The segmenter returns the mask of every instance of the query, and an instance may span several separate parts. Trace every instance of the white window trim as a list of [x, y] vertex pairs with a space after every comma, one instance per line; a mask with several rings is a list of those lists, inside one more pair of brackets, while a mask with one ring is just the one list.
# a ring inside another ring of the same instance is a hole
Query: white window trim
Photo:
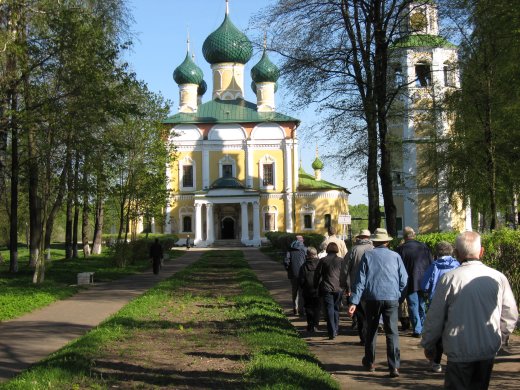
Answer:
[[[300, 211], [301, 223], [301, 227], [302, 231], [310, 231], [315, 230], [315, 209], [311, 205], [307, 204], [301, 208]], [[304, 217], [306, 215], [311, 215], [311, 227], [309, 228], [305, 228], [305, 224]]]
[[[186, 157], [179, 161], [179, 189], [182, 191], [192, 191], [196, 190], [196, 181], [197, 177], [196, 172], [196, 162], [192, 159], [191, 158], [186, 156]], [[189, 165], [193, 166], [193, 186], [187, 187], [186, 188], [183, 184], [183, 179], [184, 173], [183, 168], [185, 165]]]
[[[276, 207], [274, 206], [264, 206], [262, 209], [262, 228], [264, 232], [271, 231], [277, 231], [278, 229], [278, 222], [277, 224], [278, 216], [278, 211]], [[265, 222], [265, 214], [274, 214], [274, 225], [272, 229], [268, 230], [266, 229]]]
[[[194, 208], [190, 207], [182, 207], [179, 211], [179, 233], [194, 233], [195, 215], [195, 213]], [[184, 231], [184, 226], [183, 219], [186, 215], [187, 216], [191, 217], [191, 231], [189, 232]]]
[[[264, 155], [259, 161], [259, 178], [260, 182], [259, 183], [259, 187], [260, 189], [269, 190], [276, 190], [276, 170], [277, 166], [275, 158], [269, 155]], [[263, 165], [266, 164], [273, 164], [273, 185], [264, 186], [263, 184], [264, 174]]]
[[229, 155], [225, 155], [224, 157], [219, 160], [219, 178], [223, 178], [223, 165], [232, 165], [232, 177], [236, 177], [236, 161]]

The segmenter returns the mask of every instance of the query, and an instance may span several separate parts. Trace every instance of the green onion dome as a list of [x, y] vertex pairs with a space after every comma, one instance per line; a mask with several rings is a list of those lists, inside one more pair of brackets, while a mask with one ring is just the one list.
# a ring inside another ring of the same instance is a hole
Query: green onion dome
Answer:
[[203, 80], [202, 80], [198, 87], [197, 94], [198, 96], [202, 96], [206, 93], [207, 89], [207, 83]]
[[324, 165], [324, 164], [317, 156], [316, 158], [312, 164], [312, 168], [315, 170], [319, 170], [323, 169]]
[[277, 66], [271, 62], [267, 54], [266, 50], [264, 50], [263, 55], [261, 59], [251, 70], [251, 75], [252, 79], [256, 82], [276, 82], [280, 76], [280, 72]]
[[200, 85], [203, 80], [203, 73], [201, 69], [195, 64], [193, 60], [187, 52], [185, 60], [174, 70], [173, 77], [175, 81], [178, 85], [187, 84], [195, 84]]
[[204, 58], [211, 64], [223, 63], [228, 62], [246, 64], [252, 56], [253, 50], [252, 45], [247, 36], [237, 29], [226, 14], [223, 22], [220, 27], [208, 36], [204, 42], [202, 49]]
[[[255, 95], [257, 92], [257, 90], [256, 83], [257, 82], [253, 81], [251, 83], [251, 88]], [[278, 84], [277, 82], [275, 83], [274, 92], [277, 92], [278, 88]]]

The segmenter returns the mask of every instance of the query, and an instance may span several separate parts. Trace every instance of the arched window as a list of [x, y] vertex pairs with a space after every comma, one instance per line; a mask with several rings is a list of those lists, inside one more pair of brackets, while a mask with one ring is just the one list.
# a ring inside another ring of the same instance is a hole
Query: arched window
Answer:
[[454, 87], [456, 82], [455, 77], [455, 72], [454, 65], [446, 61], [443, 65], [443, 78], [444, 86], [447, 87]]
[[182, 207], [179, 211], [179, 219], [181, 224], [180, 228], [182, 233], [192, 233], [193, 231], [194, 209], [193, 207]]
[[183, 232], [192, 232], [192, 217], [190, 216], [184, 215], [183, 218], [182, 225], [183, 223]]
[[302, 230], [314, 230], [315, 210], [311, 205], [307, 204], [300, 209], [301, 221], [301, 226]]
[[220, 159], [219, 162], [219, 177], [236, 177], [237, 174], [236, 169], [236, 162], [231, 156], [227, 155]]
[[420, 62], [415, 65], [416, 83], [416, 87], [427, 87], [431, 86], [432, 81], [431, 76], [431, 68], [430, 64], [424, 62]]
[[399, 87], [403, 85], [404, 83], [404, 79], [401, 66], [397, 65], [394, 69], [394, 82], [396, 87]]
[[276, 207], [274, 206], [265, 206], [262, 208], [263, 220], [263, 231], [276, 231], [277, 229], [277, 223], [278, 211]]

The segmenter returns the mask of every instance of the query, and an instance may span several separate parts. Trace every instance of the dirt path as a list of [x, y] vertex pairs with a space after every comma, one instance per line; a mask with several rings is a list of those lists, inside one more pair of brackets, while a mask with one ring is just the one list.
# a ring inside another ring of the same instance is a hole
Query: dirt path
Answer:
[[[322, 363], [324, 368], [336, 378], [344, 389], [353, 390], [375, 390], [392, 388], [409, 389], [437, 389], [443, 387], [444, 375], [432, 373], [419, 345], [419, 339], [413, 338], [406, 333], [402, 333], [400, 338], [401, 356], [401, 376], [396, 379], [389, 378], [386, 366], [386, 348], [384, 335], [379, 335], [377, 342], [376, 359], [376, 373], [370, 373], [363, 370], [361, 364], [361, 360], [364, 354], [364, 347], [358, 345], [358, 338], [356, 334], [350, 327], [351, 323], [343, 311], [340, 321], [340, 331], [338, 337], [334, 340], [328, 340], [324, 324], [316, 335], [310, 337], [305, 330], [306, 322], [301, 318], [292, 315], [292, 304], [290, 298], [290, 285], [283, 267], [256, 249], [245, 249], [245, 256], [252, 268], [274, 298], [282, 307], [294, 326], [298, 329], [302, 337], [306, 339], [311, 350]], [[509, 353], [497, 357], [493, 373], [490, 389], [511, 390], [519, 388], [520, 370], [520, 338], [516, 336], [511, 339]]]

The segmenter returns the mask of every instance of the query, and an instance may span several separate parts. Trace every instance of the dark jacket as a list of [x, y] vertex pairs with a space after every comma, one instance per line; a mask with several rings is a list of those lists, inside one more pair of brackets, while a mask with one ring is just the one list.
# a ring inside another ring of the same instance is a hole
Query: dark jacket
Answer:
[[319, 262], [319, 258], [308, 258], [300, 269], [299, 278], [300, 285], [302, 289], [303, 293], [305, 299], [314, 297], [318, 297], [318, 290], [314, 284], [315, 272], [317, 268]]
[[326, 292], [338, 292], [342, 291], [340, 284], [340, 275], [344, 260], [334, 253], [330, 253], [325, 257], [321, 259], [315, 272], [314, 285], [319, 288], [320, 295]]
[[407, 295], [422, 290], [420, 285], [423, 277], [427, 269], [434, 259], [427, 245], [421, 242], [411, 239], [413, 240], [406, 240], [405, 243], [399, 246], [396, 251], [401, 257], [406, 269], [408, 276]]
[[150, 258], [155, 259], [153, 260], [162, 259], [163, 255], [163, 251], [161, 243], [155, 242], [150, 246]]
[[298, 278], [301, 266], [305, 263], [306, 255], [306, 247], [301, 241], [295, 240], [291, 245], [289, 249], [288, 254], [284, 262], [285, 267], [288, 272], [289, 279]]

